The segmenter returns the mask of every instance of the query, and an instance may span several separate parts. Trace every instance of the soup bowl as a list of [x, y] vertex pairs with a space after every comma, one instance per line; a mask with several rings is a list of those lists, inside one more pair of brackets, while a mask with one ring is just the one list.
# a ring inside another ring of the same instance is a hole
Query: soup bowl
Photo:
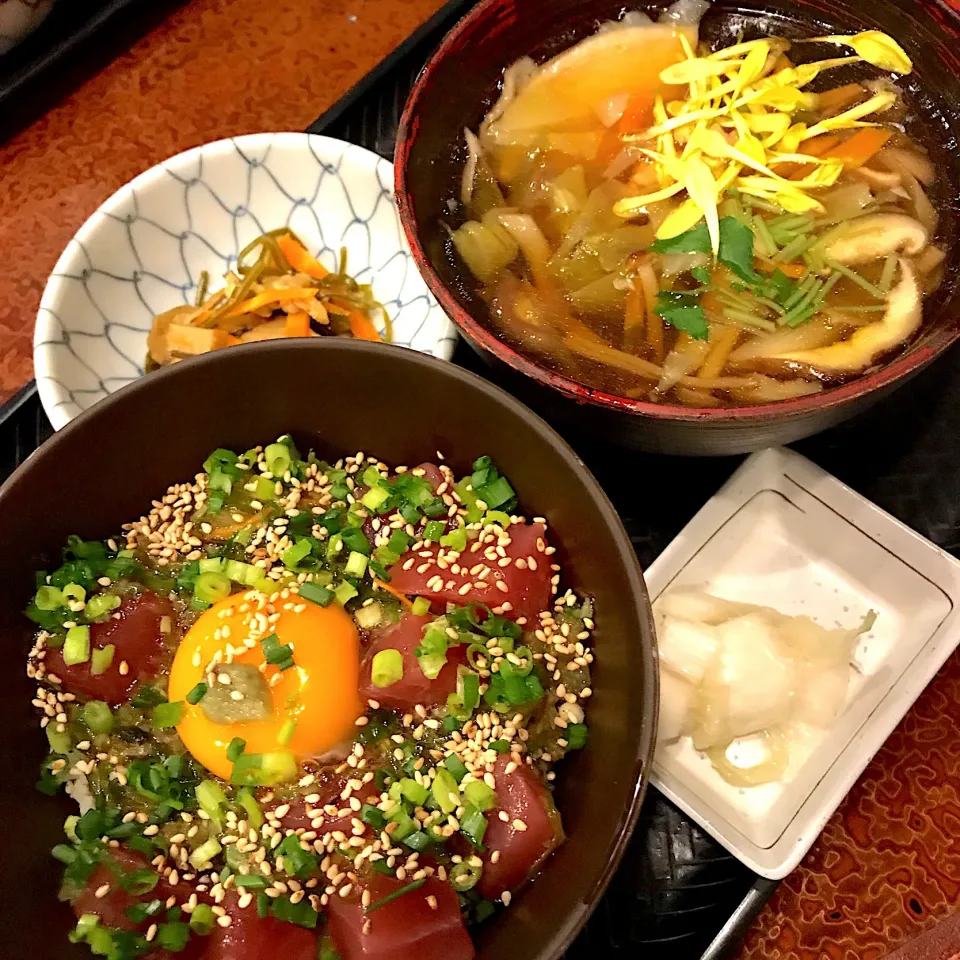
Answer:
[[[853, 380], [806, 397], [774, 403], [699, 409], [626, 398], [589, 388], [522, 355], [493, 333], [486, 321], [487, 307], [451, 253], [445, 222], [450, 219], [450, 204], [459, 194], [459, 181], [465, 159], [463, 127], [475, 128], [498, 95], [503, 69], [525, 55], [540, 63], [594, 32], [602, 21], [618, 19], [625, 5], [617, 0], [483, 0], [450, 32], [421, 73], [403, 113], [395, 161], [396, 191], [403, 225], [416, 261], [430, 289], [473, 348], [500, 373], [513, 392], [554, 420], [622, 445], [676, 454], [734, 454], [796, 440], [832, 426], [869, 406], [914, 376], [960, 337], [960, 247], [955, 243], [953, 218], [944, 216], [939, 239], [949, 250], [945, 280], [924, 305], [926, 321], [918, 337], [888, 362]], [[900, 41], [915, 63], [915, 72], [900, 81], [909, 107], [908, 129], [927, 147], [939, 173], [938, 194], [947, 212], [960, 194], [960, 41], [960, 15], [946, 3], [918, 0], [714, 0], [701, 25], [702, 38], [731, 43], [741, 31], [746, 39], [776, 34], [790, 37], [853, 33], [878, 28]], [[639, 6], [654, 15], [668, 5], [660, 0]]]
[[117, 532], [122, 523], [138, 516], [169, 483], [193, 477], [198, 465], [218, 446], [241, 450], [291, 432], [299, 447], [332, 458], [365, 450], [395, 464], [434, 460], [439, 449], [455, 471], [463, 473], [480, 454], [490, 455], [519, 491], [522, 502], [547, 519], [566, 581], [595, 600], [596, 624], [589, 744], [558, 767], [556, 796], [568, 838], [508, 908], [476, 933], [477, 955], [486, 960], [555, 960], [569, 945], [611, 877], [636, 818], [645, 789], [657, 722], [657, 672], [650, 606], [638, 562], [622, 524], [602, 489], [564, 441], [536, 415], [498, 388], [453, 365], [403, 348], [355, 341], [318, 340], [244, 345], [177, 364], [141, 379], [77, 417], [40, 448], [0, 489], [0, 575], [3, 579], [0, 618], [10, 668], [0, 711], [4, 732], [0, 756], [5, 775], [0, 813], [17, 842], [9, 844], [0, 895], [17, 906], [18, 922], [2, 925], [0, 956], [46, 960], [89, 957], [88, 948], [67, 943], [70, 909], [55, 904], [60, 870], [49, 850], [62, 840], [64, 817], [74, 811], [68, 801], [41, 798], [33, 788], [45, 749], [31, 701], [37, 689], [22, 669], [33, 632], [22, 611], [35, 589], [34, 570], [56, 566], [67, 534], [99, 539]]

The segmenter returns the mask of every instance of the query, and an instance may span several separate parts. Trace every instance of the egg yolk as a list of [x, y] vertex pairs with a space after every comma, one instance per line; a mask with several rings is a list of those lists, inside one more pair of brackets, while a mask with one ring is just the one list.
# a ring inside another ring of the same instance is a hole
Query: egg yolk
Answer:
[[[272, 715], [262, 720], [222, 724], [210, 721], [201, 704], [184, 703], [184, 716], [176, 728], [187, 749], [199, 763], [221, 778], [230, 780], [233, 764], [227, 757], [227, 748], [235, 737], [246, 741], [245, 753], [266, 753], [289, 750], [299, 758], [319, 756], [350, 739], [362, 708], [358, 692], [359, 668], [359, 637], [352, 619], [340, 606], [321, 607], [293, 596], [277, 602], [275, 608], [265, 604], [262, 595], [238, 593], [224, 599], [205, 611], [185, 635], [177, 650], [170, 675], [168, 694], [170, 701], [182, 701], [198, 683], [220, 682], [214, 663], [219, 652], [219, 663], [251, 664], [261, 670], [270, 692]], [[294, 666], [282, 671], [267, 662], [259, 640], [275, 633], [279, 644], [291, 646]], [[296, 721], [292, 735], [285, 745], [280, 742], [281, 730], [289, 731], [289, 720]], [[243, 643], [251, 635], [258, 639], [250, 646]]]

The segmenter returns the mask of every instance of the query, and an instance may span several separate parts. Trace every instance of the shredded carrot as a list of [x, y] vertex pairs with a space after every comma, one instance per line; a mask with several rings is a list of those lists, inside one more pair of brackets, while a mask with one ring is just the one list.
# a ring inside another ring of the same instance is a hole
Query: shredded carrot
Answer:
[[382, 342], [382, 338], [367, 315], [359, 311], [354, 311], [349, 314], [350, 329], [356, 339], [365, 340], [375, 342]]
[[806, 265], [800, 262], [784, 263], [777, 262], [764, 258], [755, 258], [755, 267], [760, 270], [767, 273], [772, 273], [779, 269], [787, 276], [793, 279], [799, 279], [805, 276], [808, 271]]
[[302, 312], [288, 315], [285, 322], [284, 333], [286, 337], [306, 337], [310, 335], [311, 331], [309, 314]]
[[838, 145], [831, 148], [823, 154], [824, 159], [832, 159], [839, 160], [849, 167], [860, 167], [868, 161], [885, 145], [892, 135], [892, 131], [881, 128], [862, 128]]
[[412, 609], [414, 605], [405, 594], [396, 588], [375, 578], [373, 581], [375, 587], [391, 594], [397, 598], [404, 605], [410, 609]]
[[[801, 143], [797, 152], [818, 158], [834, 147], [841, 143], [841, 137], [833, 134], [822, 134]], [[777, 166], [777, 174], [789, 179], [798, 179], [808, 174], [812, 168], [809, 164], [799, 163], [785, 163]]]
[[341, 305], [333, 301], [326, 301], [323, 305], [328, 313], [343, 316], [349, 316], [352, 312], [350, 308]]
[[864, 88], [858, 83], [850, 83], [823, 92], [818, 95], [818, 108], [826, 114], [831, 115], [844, 110], [853, 104], [864, 95]]
[[700, 301], [702, 308], [709, 315], [711, 314], [721, 318], [723, 314], [723, 304], [717, 295], [713, 290], [708, 290], [702, 294]]
[[717, 329], [711, 326], [710, 350], [705, 361], [698, 371], [697, 376], [703, 379], [712, 379], [719, 376], [726, 362], [727, 358], [735, 345], [740, 332], [736, 327], [729, 326]]
[[313, 299], [318, 292], [316, 288], [309, 287], [305, 288], [276, 288], [264, 291], [236, 305], [226, 316], [234, 317], [249, 313], [271, 304], [290, 300]]
[[298, 241], [288, 234], [277, 237], [277, 243], [293, 270], [307, 275], [315, 279], [323, 279], [331, 273], [303, 247]]

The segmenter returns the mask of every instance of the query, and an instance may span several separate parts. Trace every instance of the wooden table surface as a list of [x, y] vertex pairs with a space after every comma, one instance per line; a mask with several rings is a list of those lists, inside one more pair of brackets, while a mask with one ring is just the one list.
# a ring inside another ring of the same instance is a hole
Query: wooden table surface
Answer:
[[[124, 182], [168, 156], [209, 140], [256, 131], [303, 129], [443, 5], [440, 0], [192, 0], [37, 121], [0, 146], [0, 250], [5, 268], [0, 273], [0, 404], [32, 378], [31, 341], [35, 315], [45, 280], [64, 246], [88, 215]], [[918, 702], [850, 794], [800, 868], [783, 883], [750, 932], [739, 954], [740, 960], [876, 960], [951, 914], [960, 900], [960, 713], [960, 658], [954, 657]], [[960, 926], [951, 921], [898, 956], [906, 960], [944, 960], [960, 947]]]
[[208, 141], [250, 132], [304, 129], [444, 4], [442, 0], [192, 0], [29, 127], [0, 146], [0, 249], [4, 266], [0, 274], [0, 404], [32, 378], [32, 336], [36, 313], [46, 279], [65, 245], [83, 222], [106, 198], [131, 178], [169, 156]]

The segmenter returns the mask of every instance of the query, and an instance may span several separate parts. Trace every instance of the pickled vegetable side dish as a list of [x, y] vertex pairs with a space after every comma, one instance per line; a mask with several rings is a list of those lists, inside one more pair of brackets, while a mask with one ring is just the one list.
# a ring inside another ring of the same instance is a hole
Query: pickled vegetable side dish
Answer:
[[[193, 356], [236, 344], [293, 337], [336, 336], [379, 342], [392, 340], [392, 322], [385, 308], [374, 298], [370, 284], [359, 284], [348, 272], [346, 248], [341, 248], [337, 270], [330, 271], [308, 251], [304, 243], [286, 226], [259, 236], [239, 252], [234, 269], [225, 274], [223, 288], [211, 292], [208, 272], [201, 273], [194, 304], [175, 307], [155, 316], [148, 338], [148, 353], [145, 366], [148, 371]], [[380, 335], [374, 321], [382, 316], [386, 337]]]
[[63, 789], [80, 804], [53, 853], [64, 865], [63, 896], [79, 920], [70, 938], [113, 960], [137, 957], [242, 960], [274, 956], [290, 960], [468, 960], [475, 954], [468, 928], [503, 907], [564, 838], [550, 788], [556, 762], [588, 741], [583, 709], [590, 696], [592, 605], [562, 585], [545, 520], [520, 514], [513, 486], [485, 456], [459, 479], [444, 462], [394, 469], [362, 453], [331, 463], [300, 454], [289, 437], [242, 453], [216, 449], [193, 480], [173, 485], [118, 537], [101, 542], [69, 538], [59, 569], [37, 574], [37, 590], [25, 613], [39, 628], [27, 667], [49, 748], [37, 788], [51, 795]]

